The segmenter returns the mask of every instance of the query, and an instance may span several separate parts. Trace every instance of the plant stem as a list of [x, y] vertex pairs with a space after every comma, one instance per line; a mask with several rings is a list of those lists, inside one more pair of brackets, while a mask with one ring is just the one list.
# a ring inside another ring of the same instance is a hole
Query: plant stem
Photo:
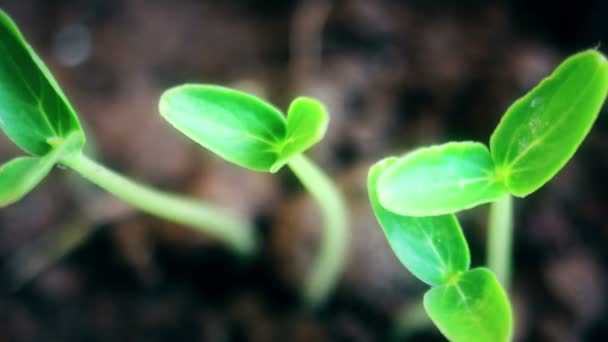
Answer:
[[252, 227], [248, 224], [237, 219], [226, 213], [221, 209], [202, 203], [198, 200], [156, 190], [128, 179], [88, 158], [80, 152], [62, 160], [62, 163], [76, 171], [89, 180], [142, 211], [171, 221], [201, 230], [224, 241], [237, 251], [243, 254], [250, 254], [257, 248]]
[[342, 273], [345, 261], [345, 255], [347, 243], [347, 213], [345, 204], [341, 193], [329, 177], [304, 155], [301, 154], [290, 159], [288, 165], [294, 173], [319, 204], [324, 220], [324, 228], [319, 249], [311, 271], [304, 285], [304, 298], [307, 304], [315, 307], [321, 304], [333, 289]]
[[493, 203], [490, 208], [489, 223], [487, 260], [488, 266], [495, 274], [497, 278], [507, 291], [510, 285], [511, 275], [512, 243], [513, 237], [513, 224], [512, 201], [512, 197], [508, 195]]

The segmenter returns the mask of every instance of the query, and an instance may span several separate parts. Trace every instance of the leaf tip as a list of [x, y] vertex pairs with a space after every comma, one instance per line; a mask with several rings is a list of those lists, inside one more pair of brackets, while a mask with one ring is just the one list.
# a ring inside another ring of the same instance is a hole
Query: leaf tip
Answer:
[[278, 172], [284, 166], [286, 162], [284, 161], [277, 161], [269, 168], [269, 172], [272, 174], [274, 174]]
[[180, 85], [180, 86], [173, 87], [165, 90], [161, 95], [159, 99], [158, 108], [159, 112], [163, 117], [167, 117], [171, 115], [171, 112], [169, 102], [171, 96], [181, 88], [185, 86], [184, 85]]

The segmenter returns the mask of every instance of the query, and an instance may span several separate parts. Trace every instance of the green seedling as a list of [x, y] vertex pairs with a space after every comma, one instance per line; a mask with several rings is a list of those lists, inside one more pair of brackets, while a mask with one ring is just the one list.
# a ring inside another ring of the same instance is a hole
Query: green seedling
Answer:
[[506, 341], [511, 337], [512, 323], [511, 309], [507, 296], [492, 272], [485, 268], [470, 269], [470, 255], [468, 246], [455, 214], [422, 217], [404, 216], [390, 211], [381, 205], [378, 196], [378, 183], [383, 174], [392, 168], [399, 160], [395, 158], [387, 158], [374, 165], [370, 170], [368, 181], [368, 190], [372, 207], [392, 249], [405, 267], [413, 274], [428, 285], [434, 287], [424, 295], [424, 306], [428, 314], [445, 336], [454, 341], [484, 342], [489, 341]]
[[605, 98], [608, 87], [608, 64], [603, 55], [593, 49], [571, 56], [557, 68], [554, 73], [509, 108], [491, 137], [490, 142], [491, 153], [483, 144], [475, 142], [462, 142], [422, 148], [399, 158], [394, 167], [384, 173], [379, 181], [379, 195], [382, 205], [390, 210], [404, 215], [417, 216], [437, 215], [467, 209], [483, 203], [493, 202], [509, 194], [519, 197], [524, 197], [537, 190], [552, 178], [570, 159], [585, 138], [597, 117]]
[[[509, 108], [492, 135], [490, 141], [490, 149], [478, 142], [451, 142], [443, 145], [420, 148], [399, 158], [389, 158], [371, 167], [368, 187], [373, 208], [390, 245], [406, 268], [423, 281], [434, 287], [424, 295], [424, 306], [431, 319], [448, 339], [455, 341], [507, 341], [511, 338], [512, 322], [510, 304], [501, 285], [507, 288], [510, 283], [512, 227], [512, 196], [524, 197], [536, 191], [556, 175], [571, 158], [589, 132], [598, 115], [608, 93], [608, 63], [602, 54], [593, 49], [572, 56], [565, 61], [547, 78]], [[468, 248], [453, 213], [483, 204], [491, 202], [488, 239], [488, 266], [495, 274], [484, 268], [468, 269]]]
[[312, 306], [319, 305], [334, 287], [343, 268], [347, 240], [346, 231], [346, 210], [341, 193], [333, 183], [320, 169], [304, 156], [303, 152], [321, 140], [328, 126], [328, 116], [324, 107], [317, 101], [311, 98], [301, 97], [294, 100], [289, 108], [287, 118], [277, 109], [256, 97], [231, 89], [208, 85], [187, 84], [167, 90], [161, 97], [159, 108], [162, 116], [178, 130], [199, 144], [215, 153], [225, 160], [251, 170], [275, 173], [287, 164], [320, 205], [325, 222], [325, 227], [319, 253], [304, 286], [304, 299]]
[[181, 224], [202, 230], [223, 240], [236, 250], [243, 253], [251, 253], [255, 246], [253, 231], [249, 225], [216, 208], [193, 199], [151, 189], [141, 184], [132, 181], [108, 169], [85, 156], [82, 151], [85, 143], [85, 135], [73, 108], [48, 69], [25, 40], [15, 24], [7, 14], [0, 10], [0, 127], [12, 141], [30, 156], [13, 159], [0, 167], [0, 207], [8, 206], [24, 197], [59, 163], [78, 172], [89, 180], [143, 211]]

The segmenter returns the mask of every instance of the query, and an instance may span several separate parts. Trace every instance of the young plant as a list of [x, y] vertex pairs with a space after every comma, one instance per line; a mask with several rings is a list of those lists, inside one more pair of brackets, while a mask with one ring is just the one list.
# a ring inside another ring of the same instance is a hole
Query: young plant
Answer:
[[82, 152], [85, 141], [85, 136], [76, 113], [50, 72], [25, 40], [15, 24], [7, 14], [0, 10], [0, 127], [12, 141], [30, 156], [13, 159], [0, 167], [0, 207], [5, 207], [19, 200], [31, 191], [52, 169], [57, 164], [62, 164], [78, 172], [89, 180], [143, 211], [181, 224], [202, 230], [223, 240], [237, 251], [250, 254], [255, 247], [253, 231], [249, 225], [234, 218], [221, 210], [192, 199], [154, 190], [125, 178], [86, 157]]
[[445, 336], [454, 341], [506, 341], [510, 339], [512, 322], [510, 307], [503, 290], [492, 274], [483, 268], [468, 270], [468, 252], [453, 213], [485, 203], [491, 203], [488, 240], [488, 265], [503, 286], [507, 288], [510, 281], [512, 228], [511, 196], [524, 197], [534, 192], [556, 175], [574, 154], [590, 130], [608, 93], [608, 63], [602, 54], [593, 49], [572, 56], [565, 61], [547, 78], [509, 108], [492, 135], [489, 149], [480, 142], [455, 142], [418, 149], [399, 158], [390, 158], [378, 163], [370, 170], [369, 189], [372, 206], [392, 248], [405, 266], [420, 279], [435, 287], [424, 296], [424, 305], [428, 314]]
[[491, 341], [506, 341], [510, 339], [512, 328], [512, 317], [511, 308], [505, 292], [491, 271], [482, 267], [470, 270], [470, 253], [456, 216], [452, 214], [419, 217], [402, 215], [389, 211], [381, 204], [378, 194], [379, 190], [378, 185], [382, 176], [399, 162], [399, 158], [391, 157], [376, 163], [370, 170], [368, 180], [368, 189], [371, 205], [392, 249], [405, 267], [420, 280], [433, 287], [424, 295], [424, 307], [431, 318], [447, 338], [454, 341], [482, 342]]
[[342, 195], [332, 181], [320, 169], [304, 156], [303, 152], [321, 140], [325, 133], [328, 125], [328, 116], [322, 104], [312, 98], [300, 97], [294, 100], [289, 108], [287, 118], [277, 109], [256, 97], [231, 89], [208, 85], [188, 84], [169, 89], [162, 95], [159, 106], [161, 115], [178, 130], [201, 145], [228, 161], [251, 170], [274, 173], [287, 164], [320, 205], [325, 223], [325, 227], [320, 249], [310, 274], [304, 286], [304, 298], [308, 304], [315, 306], [321, 303], [334, 287], [343, 269], [347, 239], [346, 223], [347, 215]]

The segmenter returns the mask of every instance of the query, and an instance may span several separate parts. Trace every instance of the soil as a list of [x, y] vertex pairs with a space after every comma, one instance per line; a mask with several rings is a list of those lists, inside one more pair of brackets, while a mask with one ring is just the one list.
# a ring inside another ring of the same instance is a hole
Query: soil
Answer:
[[[9, 12], [55, 75], [78, 111], [88, 134], [89, 154], [118, 171], [159, 188], [189, 194], [227, 208], [254, 221], [263, 248], [250, 261], [237, 257], [212, 238], [137, 212], [67, 170], [58, 169], [22, 202], [0, 210], [0, 341], [310, 341], [443, 341], [443, 337], [430, 325], [404, 336], [395, 330], [401, 311], [416, 307], [426, 287], [403, 268], [392, 253], [369, 207], [365, 186], [366, 171], [375, 160], [427, 144], [456, 140], [486, 141], [508, 105], [534, 85], [569, 54], [608, 42], [608, 1], [590, 0], [560, 4], [550, 1], [434, 1], [348, 0], [340, 1], [242, 0], [238, 1], [0, 0], [0, 7]], [[608, 116], [603, 112], [582, 147], [561, 173], [537, 193], [516, 202], [513, 299], [516, 317], [516, 341], [608, 341], [608, 248], [608, 154]], [[336, 180], [347, 196], [352, 221], [347, 268], [335, 292], [317, 312], [306, 311], [298, 299], [298, 288], [314, 257], [321, 227], [318, 208], [287, 169], [275, 175], [246, 171], [225, 162], [179, 135], [157, 115], [157, 100], [163, 90], [186, 81], [227, 85], [260, 95], [283, 109], [295, 95], [309, 95], [321, 99], [331, 111], [331, 125], [324, 141], [307, 153]], [[475, 265], [483, 265], [487, 208], [482, 207], [460, 214]], [[21, 154], [3, 135], [0, 139], [0, 161]]]

